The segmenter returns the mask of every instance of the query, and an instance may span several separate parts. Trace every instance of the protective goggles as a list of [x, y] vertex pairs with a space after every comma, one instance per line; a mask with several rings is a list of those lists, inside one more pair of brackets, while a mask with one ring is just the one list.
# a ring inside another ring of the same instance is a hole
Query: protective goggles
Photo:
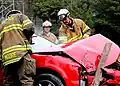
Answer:
[[60, 15], [59, 18], [60, 22], [61, 21], [65, 20], [67, 16], [65, 15]]

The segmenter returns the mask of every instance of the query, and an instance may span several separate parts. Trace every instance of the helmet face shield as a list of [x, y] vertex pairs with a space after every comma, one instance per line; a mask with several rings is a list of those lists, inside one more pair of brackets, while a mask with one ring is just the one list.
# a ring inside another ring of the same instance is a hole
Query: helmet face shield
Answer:
[[63, 14], [59, 16], [59, 20], [62, 21], [66, 19], [66, 15], [64, 14]]

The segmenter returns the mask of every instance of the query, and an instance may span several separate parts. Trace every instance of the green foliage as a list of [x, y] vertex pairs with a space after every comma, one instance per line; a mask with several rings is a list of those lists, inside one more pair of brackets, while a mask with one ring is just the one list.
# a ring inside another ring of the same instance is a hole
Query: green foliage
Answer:
[[92, 15], [92, 8], [91, 4], [93, 4], [88, 0], [74, 0], [71, 5], [70, 3], [68, 6], [68, 8], [70, 12], [72, 17], [76, 18], [80, 18], [84, 20], [91, 28], [93, 24]]
[[70, 12], [72, 17], [78, 18], [82, 18], [85, 22], [86, 20], [88, 24], [91, 25], [92, 25], [93, 21], [92, 23], [92, 13], [91, 6], [90, 4], [92, 3], [87, 0], [73, 0], [75, 1], [71, 0], [36, 0], [34, 3], [33, 7], [35, 14], [36, 15], [40, 18], [43, 18], [43, 16], [46, 16], [50, 18], [51, 19], [57, 19], [57, 15], [58, 11], [62, 8], [67, 8]]
[[[80, 18], [84, 20], [88, 26], [92, 27], [94, 24], [92, 16], [92, 11], [91, 7], [92, 9], [92, 3], [94, 3], [90, 1], [92, 0], [73, 0], [75, 1], [71, 0], [36, 0], [35, 2], [34, 0], [33, 7], [33, 8], [35, 16], [37, 16], [42, 19], [43, 19], [43, 21], [47, 19], [53, 20], [52, 21], [53, 25], [54, 25], [52, 29], [53, 33], [54, 32], [60, 27], [57, 26], [59, 26], [57, 22], [58, 18], [57, 14], [58, 12], [61, 8], [65, 8], [69, 10], [70, 12], [70, 16], [76, 18]], [[53, 21], [55, 20], [56, 22]]]
[[96, 13], [95, 20], [96, 23], [105, 24], [109, 25], [114, 28], [116, 29], [120, 29], [120, 22], [119, 24], [120, 20], [120, 0], [99, 0], [99, 2], [95, 5], [95, 9], [94, 7]]
[[[58, 18], [57, 15], [58, 11], [62, 8], [67, 8], [70, 12], [71, 17], [78, 18], [80, 18], [85, 21], [87, 25], [91, 27], [96, 26], [97, 26], [98, 32], [98, 33], [100, 32], [106, 36], [107, 37], [113, 40], [114, 39], [119, 35], [115, 36], [117, 32], [115, 31], [120, 31], [120, 0], [35, 0], [33, 6], [35, 16], [39, 16], [37, 17], [44, 19], [46, 17], [47, 17], [51, 20], [52, 20], [53, 25], [52, 30], [54, 33], [57, 29], [58, 30], [59, 27], [57, 23]], [[115, 32], [114, 34], [112, 33], [113, 31]], [[102, 29], [102, 31], [99, 30]], [[110, 29], [111, 27], [111, 31]], [[116, 41], [115, 39], [114, 41]], [[118, 44], [120, 44], [119, 42]]]
[[93, 1], [89, 0], [73, 0], [75, 1], [71, 0], [35, 0], [33, 5], [34, 13], [38, 17], [43, 19], [43, 18], [47, 17], [52, 20], [57, 20], [58, 16], [57, 18], [57, 13], [59, 10], [59, 9], [63, 8], [67, 8], [70, 12], [71, 14], [70, 15], [75, 18], [79, 18], [83, 19], [91, 28], [94, 24], [94, 23], [107, 24], [115, 28], [119, 28], [120, 26], [119, 21], [120, 23], [120, 1], [118, 0], [91, 0]]
[[117, 39], [120, 35], [120, 22], [119, 24], [120, 20], [120, 0], [96, 0], [96, 3], [94, 3], [94, 8], [93, 6], [94, 12], [94, 16], [95, 28], [97, 33], [100, 33], [107, 37], [113, 41], [120, 46], [120, 42], [119, 39]]
[[62, 8], [62, 5], [59, 0], [38, 0], [34, 2], [33, 8], [35, 15], [36, 15], [40, 18], [48, 17], [49, 18], [53, 19], [57, 18], [57, 13], [60, 8]]

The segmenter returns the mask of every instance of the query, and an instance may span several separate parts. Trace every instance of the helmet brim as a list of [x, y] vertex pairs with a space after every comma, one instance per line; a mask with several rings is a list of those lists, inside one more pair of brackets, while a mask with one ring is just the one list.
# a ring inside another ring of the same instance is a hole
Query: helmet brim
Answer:
[[11, 10], [13, 11], [9, 11], [6, 15], [6, 17], [7, 17], [13, 14], [20, 13], [22, 12], [18, 10]]

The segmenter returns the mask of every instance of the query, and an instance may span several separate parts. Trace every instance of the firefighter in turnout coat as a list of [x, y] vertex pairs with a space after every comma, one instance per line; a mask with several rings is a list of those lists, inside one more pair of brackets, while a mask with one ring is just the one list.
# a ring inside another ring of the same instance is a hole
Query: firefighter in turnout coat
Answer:
[[62, 43], [68, 42], [72, 42], [82, 39], [89, 37], [89, 36], [91, 33], [91, 31], [89, 27], [85, 24], [83, 20], [79, 19], [71, 18], [70, 16], [70, 12], [66, 9], [60, 9], [60, 11], [58, 13], [59, 20], [61, 21], [61, 26], [59, 30], [59, 42]]
[[4, 69], [5, 74], [4, 83], [5, 86], [33, 86], [33, 76], [34, 78], [36, 68], [35, 67], [35, 60], [30, 56], [31, 54], [31, 50], [29, 40], [30, 42], [30, 38], [34, 32], [34, 26], [31, 20], [25, 15], [20, 12], [21, 11], [15, 10], [11, 10], [13, 11], [8, 12], [6, 16], [6, 19], [1, 23], [0, 30], [0, 45], [1, 57]]

